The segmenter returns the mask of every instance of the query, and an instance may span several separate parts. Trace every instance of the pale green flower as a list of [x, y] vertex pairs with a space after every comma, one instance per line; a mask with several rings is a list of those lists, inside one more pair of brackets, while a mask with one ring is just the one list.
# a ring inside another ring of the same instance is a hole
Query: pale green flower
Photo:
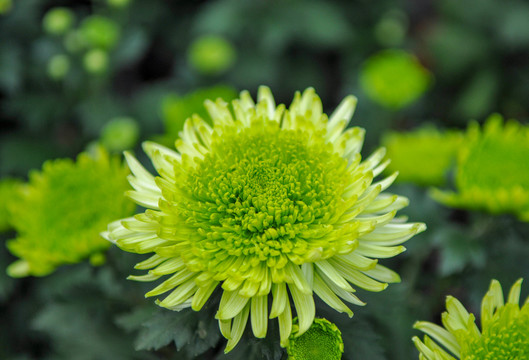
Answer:
[[420, 360], [453, 360], [457, 359], [466, 360], [529, 360], [529, 297], [521, 308], [519, 304], [522, 279], [518, 279], [511, 288], [507, 301], [505, 304], [501, 285], [497, 280], [493, 280], [488, 291], [483, 299], [481, 309], [481, 332], [476, 323], [474, 314], [469, 314], [462, 304], [455, 298], [448, 296], [446, 302], [447, 311], [442, 314], [442, 327], [433, 323], [420, 321], [413, 326], [426, 334], [423, 342], [417, 337], [412, 338], [420, 354]]
[[406, 250], [401, 244], [425, 228], [424, 224], [410, 223], [395, 218], [396, 212], [408, 204], [407, 198], [382, 192], [395, 180], [396, 174], [378, 181], [374, 181], [388, 163], [383, 161], [385, 151], [381, 148], [363, 162], [360, 154], [365, 130], [357, 127], [346, 129], [356, 106], [356, 99], [348, 95], [329, 118], [322, 111], [322, 103], [312, 88], [296, 94], [290, 107], [277, 106], [269, 89], [261, 86], [256, 105], [246, 90], [231, 105], [220, 99], [204, 102], [215, 125], [210, 126], [197, 115], [186, 121], [175, 151], [151, 142], [143, 144], [159, 175], [155, 177], [145, 170], [131, 154], [125, 154], [134, 176], [129, 179], [135, 190], [128, 195], [147, 209], [145, 213], [110, 224], [105, 236], [124, 250], [136, 253], [155, 253], [152, 257], [137, 265], [137, 269], [150, 271], [146, 275], [129, 277], [134, 280], [155, 281], [166, 275], [171, 276], [145, 295], [156, 296], [170, 292], [158, 305], [175, 311], [189, 307], [199, 312], [217, 286], [223, 288], [217, 315], [222, 333], [228, 340], [226, 352], [231, 350], [241, 338], [249, 317], [254, 335], [261, 338], [266, 336], [269, 318], [278, 318], [281, 341], [285, 345], [292, 330], [291, 298], [299, 320], [299, 335], [309, 330], [315, 315], [313, 292], [334, 309], [352, 316], [352, 312], [341, 300], [358, 305], [365, 304], [354, 295], [353, 285], [372, 291], [382, 291], [389, 283], [401, 280], [396, 273], [378, 263], [378, 258], [392, 257]]
[[455, 182], [456, 192], [435, 189], [432, 193], [433, 197], [440, 202], [452, 207], [485, 210], [493, 214], [506, 213], [516, 214], [522, 221], [529, 221], [529, 127], [524, 126], [513, 120], [503, 124], [503, 118], [496, 114], [488, 118], [482, 129], [475, 121], [469, 125], [462, 147], [458, 155], [455, 176]]
[[288, 357], [289, 360], [340, 360], [344, 351], [344, 346], [340, 330], [332, 323], [325, 319], [315, 318], [313, 323], [309, 329], [303, 335], [298, 336], [299, 327], [297, 323], [297, 318], [295, 318], [292, 328], [292, 333], [289, 339], [287, 347]]
[[432, 76], [430, 72], [420, 64], [416, 57], [404, 51], [391, 49], [379, 52], [367, 59], [362, 68], [360, 76], [360, 84], [369, 98], [375, 102], [390, 109], [397, 110], [406, 106], [417, 100], [428, 88], [432, 82]]
[[132, 214], [135, 208], [134, 204], [122, 195], [128, 187], [127, 180], [128, 169], [121, 164], [119, 158], [111, 158], [102, 148], [98, 148], [96, 154], [92, 155], [85, 153], [80, 154], [75, 162], [69, 159], [46, 161], [41, 172], [33, 171], [30, 175], [29, 183], [22, 188], [17, 199], [9, 204], [12, 225], [17, 232], [17, 237], [7, 242], [8, 249], [21, 259], [11, 264], [6, 271], [12, 276], [19, 277], [31, 275], [42, 276], [49, 274], [62, 264], [76, 263], [92, 255], [96, 261], [100, 258], [99, 253], [108, 248], [108, 243], [99, 235], [109, 221]]
[[387, 148], [387, 156], [392, 160], [385, 171], [389, 173], [399, 171], [398, 182], [410, 182], [425, 186], [434, 185], [441, 185], [445, 183], [448, 170], [453, 166], [455, 161], [457, 152], [462, 144], [463, 137], [461, 133], [454, 131], [449, 131], [441, 132], [433, 127], [423, 127], [416, 130], [407, 132], [391, 132], [385, 135], [382, 141], [383, 146]]

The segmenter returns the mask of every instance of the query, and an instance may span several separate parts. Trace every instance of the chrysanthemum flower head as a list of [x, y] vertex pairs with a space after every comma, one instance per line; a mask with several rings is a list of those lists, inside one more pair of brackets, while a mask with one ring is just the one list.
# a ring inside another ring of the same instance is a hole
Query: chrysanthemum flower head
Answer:
[[341, 360], [344, 349], [344, 346], [340, 330], [338, 329], [336, 325], [325, 319], [321, 318], [315, 318], [313, 323], [309, 329], [298, 337], [299, 326], [297, 322], [297, 317], [293, 321], [292, 333], [287, 344], [288, 360], [310, 360], [314, 359], [325, 360]]
[[135, 204], [122, 195], [128, 189], [127, 178], [129, 171], [118, 158], [111, 158], [103, 148], [96, 148], [96, 154], [81, 153], [75, 162], [69, 159], [62, 159], [47, 161], [40, 172], [35, 171], [31, 173], [29, 183], [22, 188], [16, 201], [10, 202], [9, 207], [12, 224], [17, 232], [17, 237], [7, 242], [8, 249], [21, 259], [11, 264], [6, 271], [12, 276], [17, 277], [32, 275], [41, 276], [49, 274], [59, 265], [79, 262], [84, 258], [92, 256], [96, 259], [100, 258], [99, 254], [108, 247], [108, 242], [101, 238], [99, 233], [104, 230], [109, 221], [132, 214], [135, 208]]
[[133, 174], [129, 180], [135, 189], [128, 195], [147, 209], [145, 213], [110, 224], [105, 236], [124, 250], [137, 253], [155, 253], [152, 257], [137, 265], [137, 269], [150, 269], [147, 275], [130, 277], [135, 280], [154, 281], [166, 275], [171, 276], [146, 295], [155, 296], [170, 292], [158, 305], [177, 311], [190, 306], [195, 311], [200, 310], [216, 288], [221, 287], [222, 295], [216, 316], [222, 333], [228, 339], [227, 352], [237, 344], [250, 317], [254, 336], [266, 337], [268, 319], [278, 318], [282, 345], [286, 344], [292, 328], [291, 297], [299, 320], [299, 334], [305, 333], [315, 317], [314, 293], [337, 311], [353, 314], [343, 301], [359, 305], [364, 305], [354, 294], [353, 285], [372, 291], [381, 291], [391, 282], [400, 281], [396, 273], [378, 263], [378, 258], [392, 257], [406, 250], [400, 244], [424, 229], [424, 224], [410, 223], [395, 218], [396, 211], [408, 204], [407, 198], [382, 192], [393, 182], [396, 174], [379, 181], [373, 181], [386, 165], [383, 148], [362, 162], [360, 152], [365, 130], [355, 127], [346, 130], [357, 101], [351, 96], [345, 98], [329, 119], [322, 111], [322, 103], [312, 88], [296, 94], [290, 107], [277, 106], [269, 89], [261, 86], [256, 105], [246, 90], [230, 104], [221, 100], [204, 102], [214, 123], [211, 127], [197, 115], [187, 120], [174, 151], [151, 142], [143, 144], [159, 175], [155, 177], [145, 170], [131, 154], [125, 155]]
[[469, 127], [461, 150], [458, 155], [455, 177], [456, 192], [436, 190], [432, 191], [432, 196], [440, 202], [452, 207], [485, 210], [491, 213], [511, 213], [515, 214], [524, 221], [529, 221], [529, 160], [529, 128], [513, 120], [504, 123], [500, 115], [496, 114], [489, 117], [482, 128], [476, 123], [472, 123]]
[[529, 359], [529, 297], [520, 309], [519, 303], [522, 279], [518, 279], [511, 288], [508, 296], [507, 303], [505, 303], [501, 285], [497, 280], [493, 280], [488, 291], [483, 299], [481, 309], [481, 332], [475, 322], [475, 316], [467, 312], [463, 305], [455, 298], [448, 296], [446, 302], [447, 311], [442, 314], [443, 327], [432, 323], [422, 321], [418, 322], [413, 326], [426, 334], [423, 342], [417, 337], [412, 338], [420, 354], [420, 359], [431, 360], [494, 360], [513, 359], [522, 360]]
[[[382, 141], [387, 150], [387, 156], [392, 160], [386, 169], [386, 172], [390, 172], [399, 171], [398, 181], [410, 182], [427, 186], [444, 184], [446, 179], [446, 174], [455, 161], [457, 152], [462, 143], [463, 137], [461, 133], [454, 131], [448, 131], [442, 132], [431, 126], [426, 126], [417, 130], [403, 133], [395, 132], [391, 132], [385, 135]], [[421, 163], [421, 167], [416, 165]]]

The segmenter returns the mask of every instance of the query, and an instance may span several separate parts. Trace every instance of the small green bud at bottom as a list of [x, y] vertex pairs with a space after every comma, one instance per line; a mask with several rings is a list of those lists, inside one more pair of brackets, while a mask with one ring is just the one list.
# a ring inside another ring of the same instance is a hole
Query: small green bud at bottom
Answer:
[[287, 347], [288, 357], [289, 360], [339, 360], [341, 359], [344, 348], [340, 330], [332, 323], [325, 319], [315, 319], [309, 330], [299, 336], [297, 335], [299, 328], [297, 322], [297, 318], [295, 318], [292, 330], [292, 334], [289, 339]]

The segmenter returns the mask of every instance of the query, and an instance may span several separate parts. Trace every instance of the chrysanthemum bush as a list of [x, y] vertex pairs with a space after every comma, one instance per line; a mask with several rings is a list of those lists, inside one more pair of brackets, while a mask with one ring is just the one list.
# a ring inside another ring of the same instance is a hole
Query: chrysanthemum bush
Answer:
[[440, 202], [452, 207], [486, 211], [494, 214], [505, 213], [511, 213], [517, 215], [522, 221], [529, 221], [529, 160], [529, 127], [514, 120], [504, 121], [500, 115], [494, 114], [488, 118], [483, 126], [473, 121], [469, 126], [458, 154], [455, 176], [455, 183], [456, 191], [444, 191], [436, 189], [432, 192], [433, 197]]
[[11, 253], [20, 258], [7, 268], [7, 272], [12, 276], [18, 277], [31, 275], [36, 276], [48, 275], [61, 265], [76, 263], [90, 256], [95, 262], [101, 259], [100, 253], [108, 248], [109, 243], [98, 235], [106, 226], [108, 222], [121, 217], [134, 214], [135, 204], [121, 194], [128, 188], [127, 179], [129, 172], [118, 157], [110, 157], [107, 151], [100, 147], [95, 147], [92, 153], [81, 153], [75, 161], [68, 159], [59, 159], [47, 161], [43, 166], [41, 171], [33, 171], [27, 184], [19, 185], [20, 190], [15, 199], [7, 204], [11, 223], [17, 234], [16, 238], [8, 241], [7, 246]]
[[268, 319], [278, 318], [281, 343], [284, 347], [292, 331], [293, 304], [299, 320], [297, 333], [301, 335], [308, 330], [315, 318], [314, 293], [335, 310], [353, 315], [346, 303], [365, 305], [355, 294], [354, 286], [371, 291], [380, 291], [400, 279], [398, 274], [378, 263], [378, 259], [392, 257], [406, 250], [401, 244], [425, 228], [423, 223], [407, 223], [404, 218], [396, 218], [396, 212], [408, 204], [407, 198], [385, 192], [398, 174], [375, 180], [389, 162], [384, 160], [385, 151], [381, 148], [362, 162], [361, 152], [364, 130], [357, 127], [347, 128], [355, 108], [356, 98], [347, 96], [329, 118], [323, 113], [321, 101], [312, 88], [296, 94], [288, 109], [283, 105], [277, 106], [269, 88], [260, 87], [256, 104], [246, 90], [229, 104], [221, 100], [204, 102], [214, 126], [195, 115], [187, 120], [176, 144], [176, 151], [148, 141], [143, 147], [160, 176], [152, 176], [129, 152], [125, 155], [132, 172], [130, 182], [134, 189], [127, 195], [148, 210], [135, 216], [111, 223], [104, 236], [126, 251], [153, 255], [135, 267], [140, 270], [148, 270], [148, 274], [130, 276], [133, 280], [146, 281], [165, 279], [145, 296], [169, 295], [156, 301], [160, 306], [173, 310], [192, 309], [199, 312], [217, 287], [223, 289], [216, 316], [222, 333], [228, 340], [225, 352], [230, 351], [240, 340], [249, 318], [254, 335], [260, 338], [267, 336]]
[[413, 326], [426, 334], [422, 342], [417, 336], [412, 339], [420, 353], [420, 359], [431, 360], [494, 360], [513, 359], [520, 360], [529, 359], [529, 297], [520, 308], [520, 298], [522, 279], [518, 279], [510, 289], [506, 304], [500, 283], [496, 280], [492, 281], [489, 289], [483, 299], [481, 307], [481, 330], [477, 327], [475, 315], [468, 312], [456, 298], [448, 296], [446, 302], [447, 311], [442, 314], [442, 327], [433, 323], [422, 321], [418, 322]]

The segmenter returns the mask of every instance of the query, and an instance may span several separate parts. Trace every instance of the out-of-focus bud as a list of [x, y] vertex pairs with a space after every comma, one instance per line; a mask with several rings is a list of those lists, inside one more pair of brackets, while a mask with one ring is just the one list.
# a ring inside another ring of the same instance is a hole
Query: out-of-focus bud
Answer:
[[85, 54], [83, 60], [83, 65], [87, 72], [94, 74], [101, 74], [105, 72], [108, 68], [109, 59], [106, 51], [99, 49], [92, 49]]
[[188, 60], [190, 65], [195, 69], [201, 73], [209, 75], [215, 75], [226, 71], [234, 64], [236, 57], [236, 51], [233, 45], [223, 37], [215, 35], [206, 35], [195, 40], [190, 46], [188, 50]]
[[47, 67], [47, 72], [50, 77], [55, 80], [59, 80], [65, 77], [70, 69], [70, 60], [68, 56], [64, 54], [59, 54], [52, 57], [49, 61]]
[[45, 15], [43, 19], [43, 27], [46, 32], [50, 34], [57, 35], [62, 35], [66, 33], [73, 25], [75, 21], [75, 16], [72, 10], [68, 8], [62, 7], [56, 7], [49, 10]]

